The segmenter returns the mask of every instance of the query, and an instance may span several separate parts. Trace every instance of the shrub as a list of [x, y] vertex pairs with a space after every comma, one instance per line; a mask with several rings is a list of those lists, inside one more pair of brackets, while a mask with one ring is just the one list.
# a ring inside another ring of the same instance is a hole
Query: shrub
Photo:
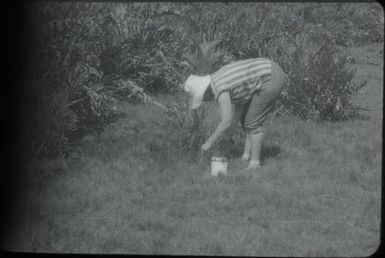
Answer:
[[[62, 155], [64, 146], [68, 141], [67, 132], [75, 128], [77, 123], [82, 119], [73, 109], [71, 103], [77, 99], [88, 101], [96, 95], [84, 90], [101, 81], [102, 75], [98, 69], [98, 56], [100, 52], [99, 31], [94, 27], [95, 21], [94, 17], [101, 6], [63, 4], [53, 3], [45, 5], [39, 5], [35, 3], [30, 6], [33, 14], [29, 16], [31, 26], [27, 40], [31, 42], [30, 65], [32, 87], [26, 88], [25, 94], [31, 99], [25, 103], [26, 116], [30, 120], [27, 124], [34, 127], [32, 134], [32, 148], [36, 154], [42, 153], [47, 154]], [[85, 16], [81, 9], [86, 7], [90, 7]], [[98, 104], [103, 103], [106, 98], [98, 98]], [[91, 38], [95, 39], [93, 41], [87, 40]]]
[[145, 3], [126, 6], [113, 6], [112, 10], [118, 10], [119, 7], [124, 10], [121, 15], [117, 15], [112, 12], [109, 16], [109, 27], [118, 32], [110, 35], [111, 43], [106, 46], [101, 54], [101, 69], [107, 76], [119, 78], [131, 79], [138, 85], [145, 89], [147, 93], [172, 92], [176, 90], [181, 80], [181, 74], [180, 72], [183, 68], [177, 58], [181, 53], [181, 45], [173, 29], [162, 21], [164, 15], [160, 14], [159, 4], [151, 3]]
[[169, 138], [173, 146], [183, 151], [195, 151], [199, 150], [201, 145], [204, 143], [205, 139], [208, 135], [208, 128], [202, 123], [204, 115], [206, 115], [205, 107], [202, 107], [198, 112], [200, 113], [194, 113], [189, 110], [187, 103], [170, 103], [164, 111], [166, 124], [162, 125], [167, 127], [170, 133]]
[[352, 103], [352, 98], [365, 83], [359, 84], [353, 83], [353, 77], [356, 70], [350, 67], [347, 57], [340, 54], [334, 41], [329, 38], [327, 34], [304, 32], [301, 36], [296, 38], [294, 42], [295, 47], [293, 52], [288, 55], [285, 54], [280, 56], [279, 62], [284, 67], [288, 77], [287, 87], [284, 93], [282, 100], [285, 109], [303, 119], [318, 121], [336, 121], [349, 119], [354, 117], [358, 114], [359, 108]]
[[[33, 151], [37, 155], [42, 154], [63, 155], [64, 147], [68, 144], [68, 136], [73, 136], [85, 131], [100, 130], [104, 124], [113, 121], [119, 114], [116, 107], [116, 97], [113, 93], [133, 90], [137, 92], [134, 87], [119, 88], [112, 91], [105, 83], [109, 78], [102, 72], [100, 58], [110, 38], [108, 27], [104, 22], [110, 8], [103, 4], [78, 3], [80, 4], [62, 3], [36, 4], [29, 5], [31, 12], [29, 18], [31, 27], [27, 36], [31, 43], [30, 64], [32, 87], [27, 87], [25, 93], [31, 101], [26, 102], [24, 109], [29, 120], [26, 124], [35, 130], [25, 130], [26, 133], [31, 131], [31, 135], [26, 135]], [[114, 78], [115, 82], [121, 78]]]
[[384, 34], [383, 33], [383, 22], [384, 24], [383, 10], [379, 3], [371, 2], [373, 3], [352, 3], [346, 4], [342, 3], [314, 4], [315, 3], [306, 5], [306, 17], [305, 22], [317, 25], [321, 25], [325, 27], [330, 37], [340, 46], [350, 46], [366, 44], [370, 42], [379, 42], [383, 41]]

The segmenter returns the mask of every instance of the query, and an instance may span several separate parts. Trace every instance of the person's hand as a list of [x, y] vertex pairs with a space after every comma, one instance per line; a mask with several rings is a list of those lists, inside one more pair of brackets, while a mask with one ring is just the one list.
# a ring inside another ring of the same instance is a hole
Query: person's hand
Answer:
[[201, 146], [201, 151], [206, 151], [210, 149], [211, 147], [211, 143], [207, 142], [205, 143]]

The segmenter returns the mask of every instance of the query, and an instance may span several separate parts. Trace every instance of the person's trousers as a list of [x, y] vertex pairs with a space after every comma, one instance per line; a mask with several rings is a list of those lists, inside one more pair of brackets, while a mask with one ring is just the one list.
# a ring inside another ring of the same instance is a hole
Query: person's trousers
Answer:
[[249, 102], [245, 104], [244, 110], [241, 118], [241, 122], [242, 126], [246, 132], [253, 134], [263, 131], [263, 126], [266, 119], [269, 113], [273, 110], [274, 106], [280, 95], [280, 94], [284, 87], [286, 82], [286, 75], [278, 64], [272, 62], [272, 70], [271, 74], [262, 77], [262, 86], [260, 90], [255, 93], [252, 98]]

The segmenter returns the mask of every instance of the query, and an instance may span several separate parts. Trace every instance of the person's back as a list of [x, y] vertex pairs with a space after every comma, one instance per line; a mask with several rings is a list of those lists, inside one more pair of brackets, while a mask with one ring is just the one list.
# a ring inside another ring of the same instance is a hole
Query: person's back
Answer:
[[247, 59], [231, 63], [224, 66], [217, 71], [211, 74], [211, 84], [216, 100], [219, 95], [222, 91], [233, 89], [243, 84], [247, 84], [251, 88], [257, 89], [261, 86], [262, 82], [262, 77], [271, 73], [271, 66], [273, 62], [267, 59], [263, 58], [253, 58], [251, 59]]

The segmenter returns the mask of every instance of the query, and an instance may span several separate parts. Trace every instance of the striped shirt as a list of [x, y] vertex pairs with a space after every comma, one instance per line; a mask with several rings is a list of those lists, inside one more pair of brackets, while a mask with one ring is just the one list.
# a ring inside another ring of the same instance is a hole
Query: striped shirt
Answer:
[[261, 77], [264, 75], [271, 74], [271, 67], [272, 61], [264, 58], [255, 58], [234, 62], [224, 66], [217, 71], [211, 74], [211, 85], [216, 99], [218, 98], [219, 94], [226, 90], [232, 89], [242, 84], [246, 84], [250, 87], [256, 87], [258, 90], [262, 85], [262, 81]]

